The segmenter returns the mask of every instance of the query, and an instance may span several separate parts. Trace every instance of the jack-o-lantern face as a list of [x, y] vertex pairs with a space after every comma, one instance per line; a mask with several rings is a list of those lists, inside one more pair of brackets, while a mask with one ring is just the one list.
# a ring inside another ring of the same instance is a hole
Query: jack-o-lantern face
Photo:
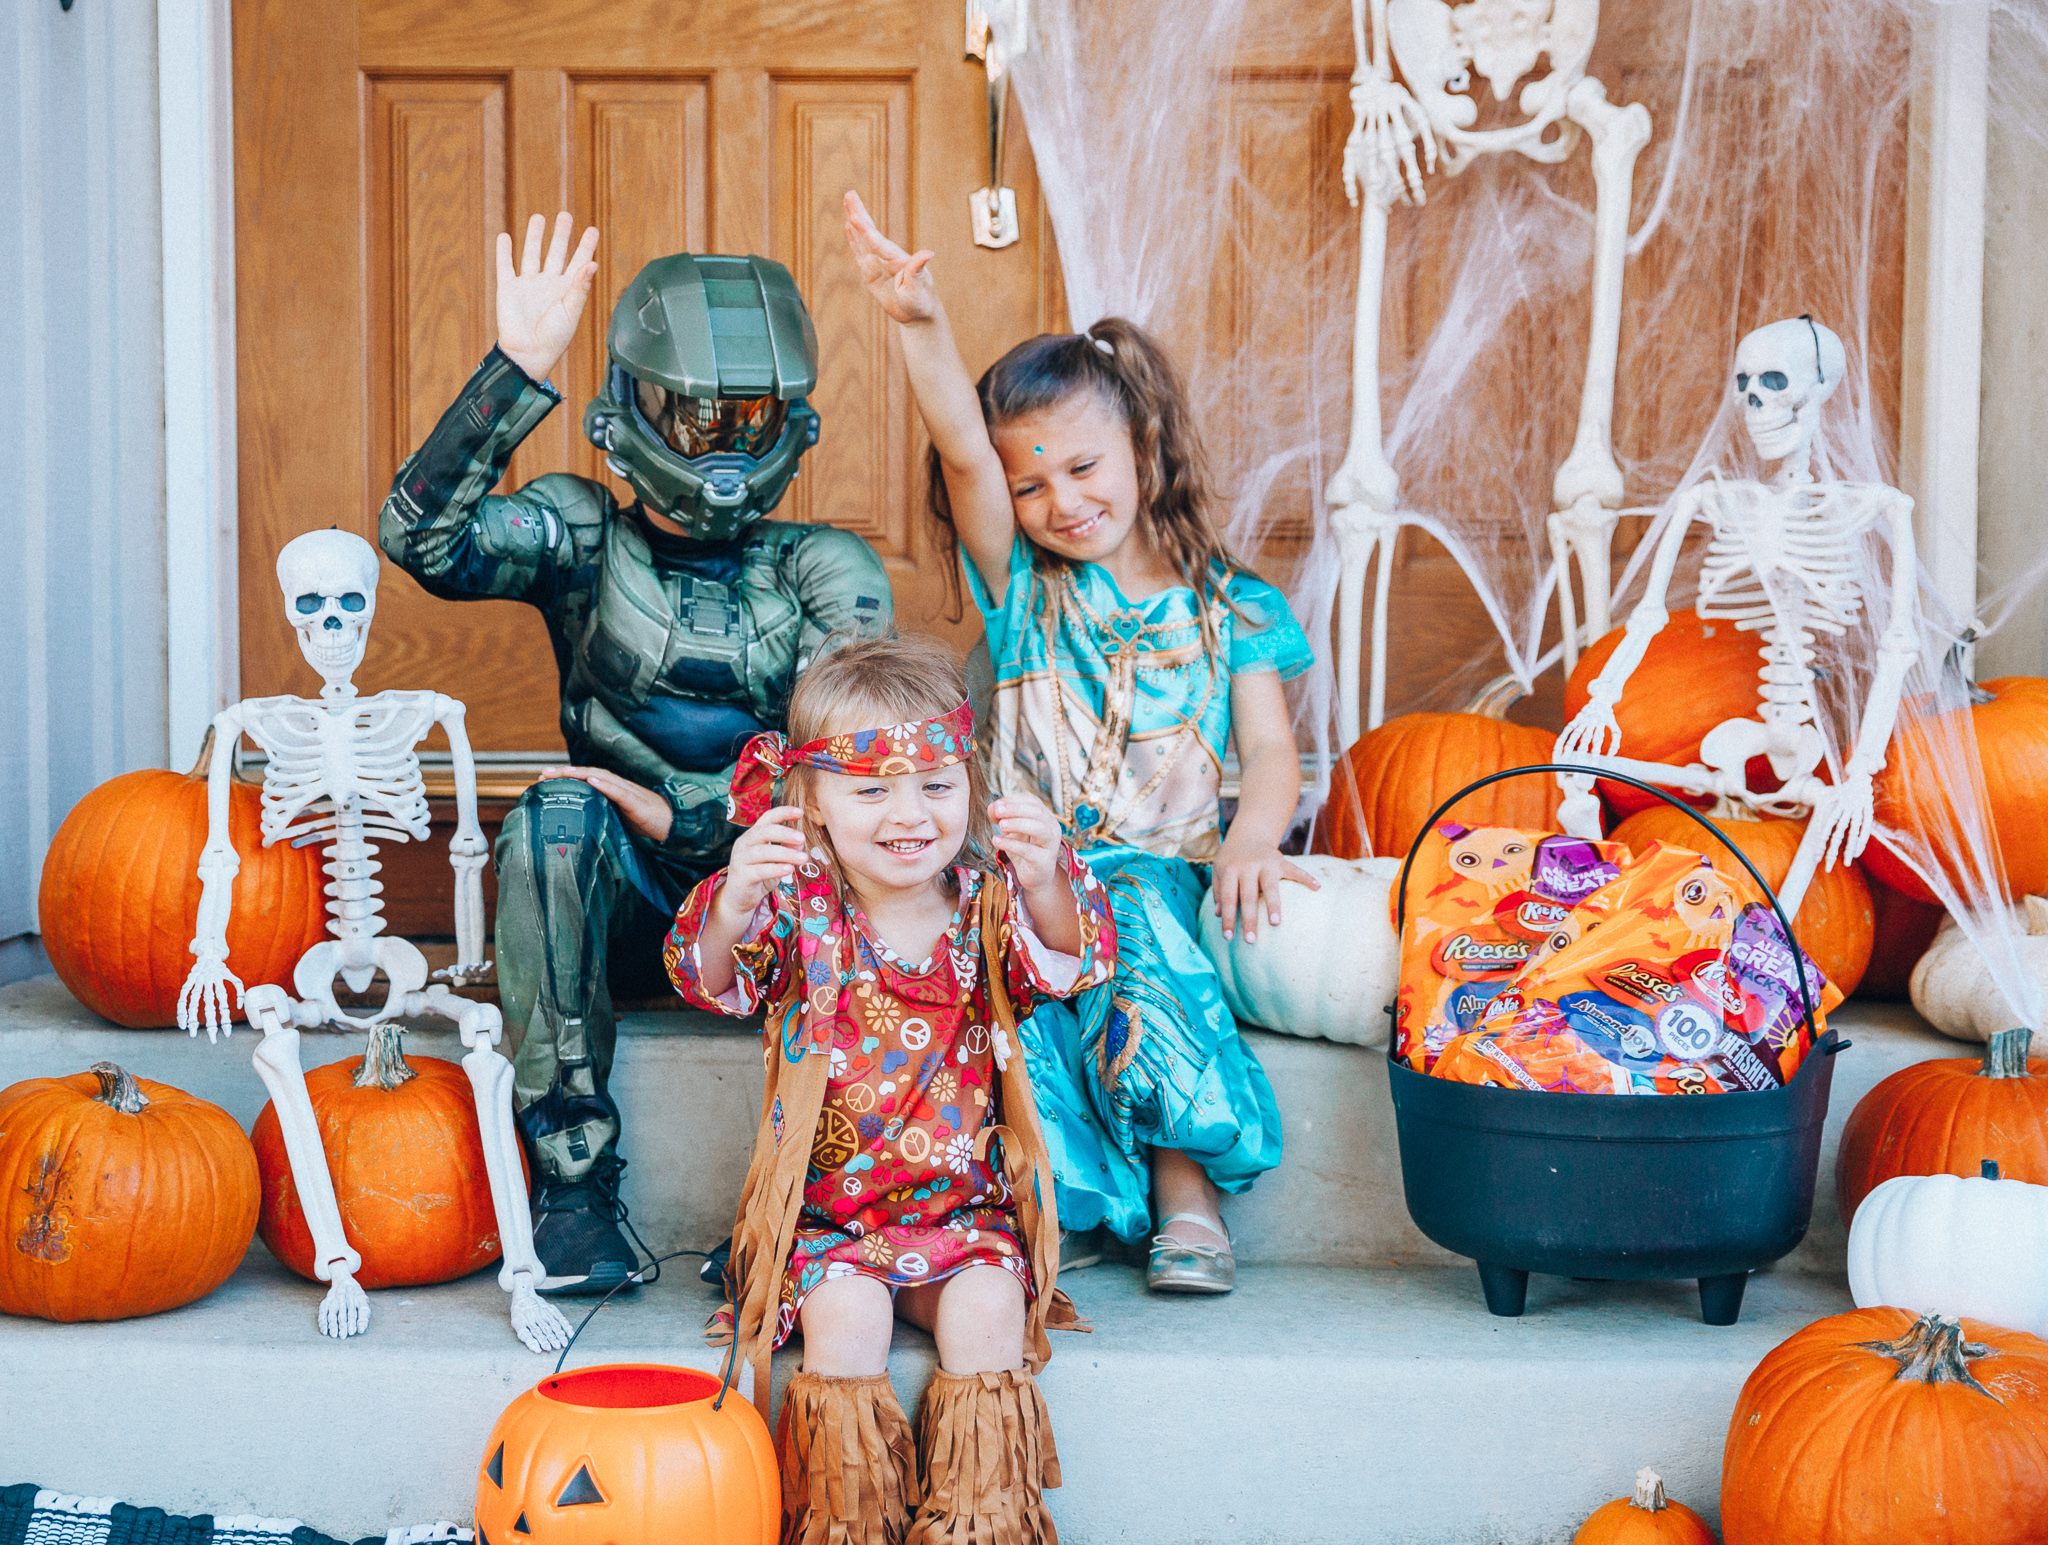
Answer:
[[686, 1368], [630, 1364], [593, 1367], [547, 1379], [509, 1404], [489, 1436], [478, 1480], [476, 1519], [480, 1545], [630, 1545], [657, 1538], [686, 1538], [715, 1545], [773, 1545], [779, 1530], [780, 1484], [772, 1440], [755, 1407], [733, 1390], [714, 1411], [720, 1381], [711, 1374]]

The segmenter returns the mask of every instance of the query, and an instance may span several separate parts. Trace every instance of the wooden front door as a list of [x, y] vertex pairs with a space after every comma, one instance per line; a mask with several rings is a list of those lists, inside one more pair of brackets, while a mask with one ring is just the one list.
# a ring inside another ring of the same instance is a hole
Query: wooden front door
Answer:
[[[646, 260], [671, 251], [760, 253], [787, 264], [812, 311], [820, 341], [822, 435], [777, 515], [857, 530], [886, 560], [902, 626], [947, 633], [964, 651], [980, 627], [945, 621], [947, 586], [922, 514], [922, 433], [884, 320], [860, 287], [841, 234], [840, 197], [854, 187], [890, 234], [938, 253], [970, 369], [1034, 332], [1062, 325], [1057, 270], [1027, 144], [1011, 134], [1005, 181], [1017, 191], [1022, 240], [993, 252], [971, 244], [968, 195], [987, 182], [984, 73], [965, 53], [961, 0], [433, 0], [236, 0], [234, 19], [242, 690], [245, 695], [312, 690], [273, 580], [275, 552], [294, 534], [332, 524], [368, 537], [397, 465], [425, 436], [494, 339], [492, 242], [533, 213], [566, 209], [602, 230], [599, 277], [576, 344], [554, 377], [566, 400], [519, 449], [506, 487], [558, 470], [608, 478], [579, 421], [599, 382], [611, 303]], [[555, 666], [539, 614], [515, 603], [437, 601], [387, 563], [360, 689], [432, 687], [463, 699], [477, 749], [532, 764], [560, 754]]]

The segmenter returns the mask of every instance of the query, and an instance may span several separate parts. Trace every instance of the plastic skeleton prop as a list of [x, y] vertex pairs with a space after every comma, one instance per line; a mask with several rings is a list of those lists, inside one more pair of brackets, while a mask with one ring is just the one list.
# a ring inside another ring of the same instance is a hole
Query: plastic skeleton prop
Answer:
[[[1685, 493], [1656, 551], [1644, 599], [1629, 617], [1623, 641], [1590, 688], [1591, 700], [1556, 742], [1558, 760], [1589, 763], [1694, 794], [1712, 794], [1775, 815], [1813, 814], [1778, 897], [1789, 916], [1795, 914], [1817, 867], [1856, 859], [1867, 842], [1873, 814], [1872, 776], [1883, 766], [1906, 674], [1917, 655], [1917, 571], [1909, 496], [1886, 486], [1814, 481], [1811, 447], [1821, 408], [1846, 370], [1844, 348], [1835, 333], [1803, 317], [1774, 322], [1747, 335], [1736, 348], [1732, 391], [1758, 456], [1782, 464], [1770, 483], [1704, 481]], [[1713, 528], [1698, 586], [1697, 614], [1763, 635], [1759, 718], [1724, 721], [1704, 738], [1700, 763], [1681, 768], [1623, 758], [1613, 707], [1667, 616], [1665, 598], [1677, 559], [1695, 517]], [[1816, 634], [1841, 635], [1856, 623], [1863, 606], [1858, 550], [1867, 529], [1882, 517], [1890, 522], [1891, 598], [1872, 685], [1841, 781], [1830, 785], [1817, 774], [1827, 751], [1818, 720], [1812, 645]], [[1598, 836], [1598, 808], [1590, 777], [1563, 775], [1563, 826], [1576, 835]], [[1759, 795], [1746, 788], [1746, 763], [1766, 756], [1782, 788]]]
[[[192, 969], [179, 1001], [179, 1025], [195, 1034], [203, 1021], [210, 1038], [230, 1032], [231, 994], [243, 986], [227, 969], [226, 929], [238, 859], [229, 836], [228, 800], [234, 747], [243, 734], [269, 753], [261, 795], [263, 842], [325, 843], [330, 938], [306, 952], [293, 971], [296, 1000], [276, 985], [257, 985], [244, 996], [248, 1016], [264, 1033], [253, 1060], [278, 1112], [294, 1182], [316, 1247], [315, 1274], [331, 1285], [317, 1316], [322, 1333], [339, 1338], [367, 1330], [370, 1304], [354, 1278], [362, 1259], [346, 1240], [300, 1060], [298, 1029], [330, 1024], [363, 1030], [404, 1014], [454, 1020], [465, 1047], [503, 1253], [500, 1285], [512, 1294], [511, 1324], [534, 1352], [560, 1349], [570, 1339], [566, 1319], [535, 1294], [545, 1272], [533, 1249], [530, 1217], [512, 1115], [512, 1066], [495, 1048], [502, 1034], [500, 1010], [430, 985], [426, 958], [405, 939], [384, 936], [374, 838], [425, 839], [430, 814], [415, 747], [437, 723], [448, 734], [455, 774], [459, 823], [449, 851], [456, 876], [455, 922], [460, 963], [444, 974], [458, 984], [484, 975], [482, 873], [488, 852], [477, 818], [475, 775], [460, 702], [431, 691], [388, 691], [359, 699], [350, 679], [362, 659], [374, 610], [378, 563], [374, 548], [353, 534], [329, 530], [301, 535], [280, 550], [276, 573], [303, 655], [325, 682], [319, 701], [283, 696], [247, 699], [217, 715], [209, 777], [208, 840], [198, 868], [203, 887]], [[333, 998], [336, 975], [359, 992], [381, 969], [390, 985], [383, 1007], [360, 1015], [344, 1011]]]
[[[1610, 445], [1627, 227], [1635, 159], [1651, 135], [1651, 119], [1641, 104], [1612, 105], [1601, 82], [1583, 74], [1598, 24], [1598, 0], [1472, 0], [1454, 7], [1439, 0], [1352, 0], [1356, 60], [1351, 95], [1355, 118], [1344, 154], [1344, 184], [1353, 204], [1364, 186], [1349, 448], [1325, 490], [1340, 558], [1339, 714], [1344, 744], [1357, 739], [1360, 637], [1365, 575], [1377, 550], [1368, 727], [1377, 727], [1384, 713], [1387, 600], [1391, 560], [1403, 517], [1397, 510], [1399, 479], [1385, 452], [1379, 400], [1380, 326], [1390, 204], [1425, 202], [1424, 176], [1439, 165], [1455, 176], [1483, 154], [1511, 151], [1543, 164], [1568, 159], [1583, 131], [1591, 142], [1596, 194], [1595, 245], [1588, 358], [1573, 449], [1555, 475], [1550, 529], [1568, 650], [1577, 640], [1568, 564], [1577, 556], [1591, 636], [1609, 629], [1609, 543], [1625, 487]], [[1545, 55], [1551, 72], [1525, 86], [1519, 97], [1521, 124], [1474, 130], [1480, 107], [1469, 93], [1475, 70], [1501, 102]]]

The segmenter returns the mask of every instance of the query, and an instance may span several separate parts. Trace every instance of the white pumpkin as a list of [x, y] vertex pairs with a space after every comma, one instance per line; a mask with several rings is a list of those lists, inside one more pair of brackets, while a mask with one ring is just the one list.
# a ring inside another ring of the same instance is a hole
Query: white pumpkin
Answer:
[[1857, 1208], [1848, 1241], [1848, 1279], [1857, 1307], [1889, 1306], [1953, 1317], [1968, 1316], [2036, 1335], [2048, 1335], [2048, 1187], [2009, 1179], [1942, 1175], [1893, 1177], [1872, 1190]]
[[1227, 1004], [1239, 1021], [1285, 1033], [1377, 1048], [1386, 1047], [1391, 1023], [1385, 1011], [1393, 1002], [1399, 983], [1399, 950], [1388, 912], [1388, 895], [1401, 870], [1399, 857], [1346, 860], [1326, 855], [1308, 855], [1292, 860], [1317, 879], [1320, 890], [1282, 880], [1280, 925], [1259, 918], [1256, 942], [1247, 941], [1241, 927], [1233, 939], [1224, 940], [1211, 893], [1203, 899], [1201, 922], [1203, 947], [1216, 967]]
[[[1939, 1031], [1962, 1041], [1986, 1042], [1995, 1033], [2015, 1026], [2014, 1012], [1997, 987], [1986, 964], [1973, 943], [1952, 918], [1944, 918], [1936, 937], [1911, 974], [1909, 992], [1915, 1008]], [[2015, 920], [2025, 932], [2013, 941], [2022, 966], [2043, 984], [2044, 995], [2048, 995], [2048, 898], [2027, 896]]]

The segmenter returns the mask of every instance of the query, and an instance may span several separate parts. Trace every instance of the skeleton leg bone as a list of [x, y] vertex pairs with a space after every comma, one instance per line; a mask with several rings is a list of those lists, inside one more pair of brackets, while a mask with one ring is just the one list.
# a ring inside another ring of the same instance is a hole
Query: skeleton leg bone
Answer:
[[277, 1111], [297, 1195], [315, 1245], [314, 1276], [332, 1284], [317, 1313], [321, 1333], [338, 1339], [366, 1332], [371, 1315], [367, 1296], [354, 1279], [362, 1258], [347, 1242], [300, 1058], [299, 1033], [293, 1022], [296, 1006], [280, 987], [265, 985], [250, 990], [245, 999], [247, 1013], [264, 1031], [252, 1061]]
[[1387, 608], [1393, 558], [1401, 524], [1400, 517], [1379, 512], [1367, 506], [1353, 505], [1332, 511], [1331, 525], [1339, 546], [1340, 576], [1338, 604], [1339, 632], [1339, 724], [1341, 744], [1346, 748], [1359, 738], [1359, 674], [1365, 574], [1376, 558], [1369, 697], [1365, 728], [1377, 728], [1384, 717]]
[[502, 1256], [499, 1284], [511, 1295], [510, 1318], [517, 1337], [534, 1353], [558, 1351], [567, 1345], [572, 1333], [566, 1318], [535, 1291], [547, 1274], [534, 1249], [531, 1217], [512, 1112], [513, 1072], [510, 1062], [496, 1049], [503, 1030], [498, 1008], [457, 997], [437, 984], [407, 998], [407, 1014], [431, 1014], [453, 1020], [468, 1052], [462, 1059], [476, 1098], [480, 1136], [498, 1224]]

